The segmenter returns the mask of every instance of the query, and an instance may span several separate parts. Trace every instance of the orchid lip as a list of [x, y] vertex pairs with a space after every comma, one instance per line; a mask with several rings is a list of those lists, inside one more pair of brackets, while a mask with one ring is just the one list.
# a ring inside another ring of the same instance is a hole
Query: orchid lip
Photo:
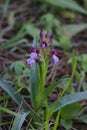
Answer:
[[35, 63], [35, 59], [30, 58], [28, 59], [27, 60], [27, 64], [31, 64], [30, 65]]
[[52, 56], [52, 57], [55, 64], [59, 62], [59, 57], [58, 57], [55, 55]]
[[42, 48], [46, 48], [47, 47], [47, 43], [46, 42], [42, 42], [41, 44]]

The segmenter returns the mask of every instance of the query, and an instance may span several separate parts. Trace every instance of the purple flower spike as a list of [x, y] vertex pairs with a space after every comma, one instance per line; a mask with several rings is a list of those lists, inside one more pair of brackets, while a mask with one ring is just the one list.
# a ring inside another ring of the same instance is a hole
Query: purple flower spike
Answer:
[[41, 30], [40, 33], [40, 39], [41, 47], [44, 48], [48, 47], [52, 44], [53, 38], [50, 33], [44, 30]]
[[48, 32], [44, 30], [41, 30], [40, 33], [40, 47], [38, 46], [31, 46], [29, 49], [29, 58], [27, 60], [27, 64], [31, 65], [36, 63], [41, 62], [46, 58], [44, 57], [49, 58], [50, 55], [51, 57], [53, 60], [53, 61], [55, 64], [59, 62], [59, 60], [61, 53], [59, 50], [55, 49], [51, 49], [51, 47], [53, 40], [53, 36]]
[[42, 42], [41, 44], [42, 48], [46, 48], [47, 47], [47, 43], [46, 42]]

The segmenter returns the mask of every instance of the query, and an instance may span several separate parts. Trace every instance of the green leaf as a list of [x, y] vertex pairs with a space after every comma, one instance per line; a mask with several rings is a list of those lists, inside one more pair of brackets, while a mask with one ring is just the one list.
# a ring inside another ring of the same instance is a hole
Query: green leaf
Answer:
[[27, 77], [29, 77], [30, 73], [30, 70], [27, 68], [26, 67], [23, 71], [23, 75]]
[[29, 67], [31, 67], [30, 70], [30, 81], [29, 79], [30, 83], [30, 91], [31, 101], [34, 108], [36, 108], [36, 99], [38, 91], [39, 81], [38, 67], [38, 65], [37, 64], [33, 64]]
[[11, 64], [10, 68], [13, 68], [14, 69], [16, 74], [18, 75], [22, 73], [23, 72], [23, 68], [25, 68], [25, 63], [22, 61], [18, 61], [14, 62], [13, 64]]
[[41, 26], [43, 23], [47, 26], [44, 27], [49, 31], [49, 30], [52, 31], [52, 29], [50, 28], [57, 27], [57, 29], [60, 25], [60, 21], [54, 17], [55, 16], [51, 13], [47, 13], [42, 16], [37, 24], [39, 23]]
[[67, 120], [61, 119], [61, 125], [66, 129], [71, 129], [72, 125], [72, 120]]
[[87, 65], [85, 64], [83, 64], [82, 67], [85, 72], [87, 72]]
[[55, 111], [56, 111], [63, 107], [72, 103], [77, 102], [84, 99], [87, 99], [87, 91], [85, 92], [78, 92], [73, 94], [67, 95], [66, 95], [63, 97], [59, 99], [49, 106], [49, 111], [53, 106], [53, 105], [57, 107], [55, 107]]
[[12, 88], [10, 84], [9, 84], [5, 81], [1, 79], [0, 80], [0, 88], [1, 86], [3, 90], [4, 89], [9, 95], [10, 97], [11, 95], [11, 97], [19, 106], [24, 108], [24, 110], [29, 110], [28, 106], [26, 104], [23, 99], [23, 98], [24, 97], [19, 94], [15, 92], [17, 91], [13, 88]]
[[87, 54], [83, 54], [79, 56], [77, 56], [78, 61], [80, 61], [81, 62], [82, 68], [86, 73], [87, 71]]
[[39, 34], [39, 28], [38, 30], [35, 26], [34, 28], [34, 25], [30, 24], [28, 26], [27, 24], [25, 28], [27, 32], [27, 33], [33, 37], [40, 35]]
[[61, 117], [64, 119], [71, 119], [77, 116], [78, 116], [79, 112], [82, 110], [83, 106], [81, 106], [81, 105], [77, 103], [72, 103], [74, 104], [70, 104], [66, 106], [61, 109]]
[[87, 72], [87, 54], [83, 54], [82, 57], [81, 61], [82, 67], [85, 72]]
[[65, 36], [61, 36], [63, 37], [60, 37], [60, 47], [67, 50], [71, 48], [72, 47], [71, 42], [69, 38]]
[[14, 120], [11, 130], [21, 130], [21, 128], [24, 122], [26, 117], [28, 116], [29, 112], [24, 112], [26, 113], [22, 112], [19, 111], [17, 114], [17, 115]]
[[46, 88], [43, 89], [43, 91], [39, 93], [36, 99], [37, 103], [37, 107], [39, 108], [44, 102], [47, 98], [47, 97], [57, 86], [59, 82], [54, 82], [54, 83]]
[[70, 38], [71, 38], [77, 34], [78, 33], [86, 29], [87, 28], [87, 24], [81, 23], [83, 24], [70, 24], [62, 26], [60, 30], [59, 30], [63, 36]]
[[76, 72], [77, 64], [77, 60], [75, 55], [73, 55], [72, 58], [72, 74], [71, 77], [73, 81], [73, 78]]
[[77, 11], [81, 13], [87, 14], [86, 10], [84, 9], [79, 5], [77, 3], [75, 0], [66, 0], [68, 1], [62, 0], [46, 0], [46, 1], [55, 6], [59, 6], [63, 8], [65, 8]]

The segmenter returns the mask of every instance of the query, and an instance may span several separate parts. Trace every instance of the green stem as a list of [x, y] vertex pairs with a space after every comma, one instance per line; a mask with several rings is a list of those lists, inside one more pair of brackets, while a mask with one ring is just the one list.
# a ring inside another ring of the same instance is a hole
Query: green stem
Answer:
[[39, 80], [40, 80], [39, 86], [38, 93], [42, 91], [43, 90], [45, 85], [46, 75], [48, 67], [48, 60], [45, 60], [42, 64], [41, 62], [39, 67], [41, 68], [39, 68], [40, 74]]
[[53, 130], [57, 130], [58, 124], [59, 126], [59, 121], [61, 112], [61, 108], [58, 112], [55, 122]]

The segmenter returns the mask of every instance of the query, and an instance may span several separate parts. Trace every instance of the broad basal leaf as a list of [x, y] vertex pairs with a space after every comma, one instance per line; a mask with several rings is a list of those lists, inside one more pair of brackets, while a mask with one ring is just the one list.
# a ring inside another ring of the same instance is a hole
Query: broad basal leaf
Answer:
[[61, 124], [66, 130], [70, 130], [72, 126], [72, 120], [67, 120], [61, 119]]
[[72, 103], [77, 102], [84, 99], [87, 99], [87, 91], [85, 92], [78, 92], [73, 94], [67, 95], [61, 98], [56, 101], [55, 100], [55, 104], [54, 102], [53, 104], [49, 106], [49, 111], [54, 105], [55, 107], [55, 111], [56, 111], [63, 107]]
[[61, 109], [61, 117], [64, 119], [72, 119], [76, 117], [77, 115], [78, 117], [79, 112], [82, 110], [83, 106], [77, 103], [72, 103], [74, 104], [70, 104], [66, 106]]

